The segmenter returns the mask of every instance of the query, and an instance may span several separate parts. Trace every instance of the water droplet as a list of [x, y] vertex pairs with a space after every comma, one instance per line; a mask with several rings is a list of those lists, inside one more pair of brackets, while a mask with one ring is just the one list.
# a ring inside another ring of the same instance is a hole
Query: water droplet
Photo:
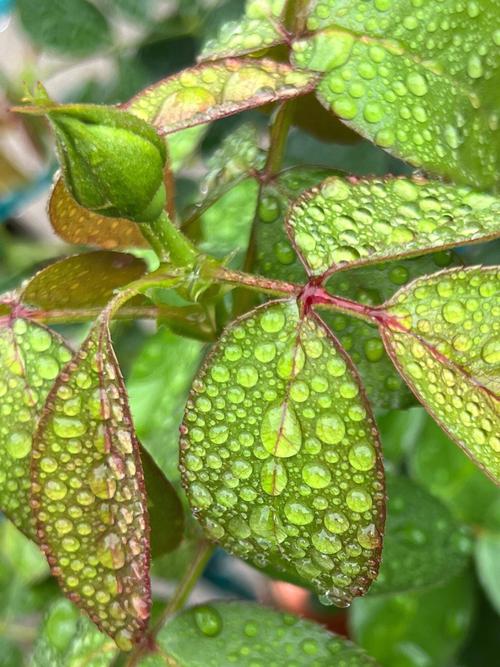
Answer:
[[44, 494], [52, 500], [57, 501], [63, 499], [67, 494], [67, 487], [62, 481], [54, 479], [49, 479], [46, 483], [44, 487]]
[[100, 563], [105, 567], [109, 569], [116, 570], [120, 569], [124, 566], [126, 561], [123, 546], [119, 536], [113, 533], [109, 533], [101, 539], [97, 552]]
[[60, 437], [66, 439], [78, 437], [84, 434], [87, 430], [87, 425], [83, 422], [77, 419], [73, 418], [56, 416], [53, 421], [53, 429], [55, 434]]
[[352, 446], [349, 451], [349, 461], [356, 470], [365, 471], [371, 470], [374, 467], [376, 458], [375, 456], [375, 452], [372, 446], [366, 443], [359, 443]]
[[281, 405], [268, 408], [262, 419], [260, 433], [262, 442], [266, 450], [272, 454], [279, 457], [289, 457], [294, 455], [300, 450], [302, 443], [302, 435], [300, 423], [291, 404], [286, 403]]
[[452, 324], [456, 324], [462, 322], [465, 317], [466, 313], [464, 306], [458, 301], [453, 300], [448, 302], [443, 306], [442, 311], [443, 316], [446, 321]]
[[32, 437], [28, 432], [22, 431], [15, 431], [10, 434], [6, 440], [6, 448], [11, 457], [15, 459], [23, 459], [30, 453], [32, 445]]
[[345, 425], [341, 417], [336, 414], [333, 413], [325, 415], [318, 418], [315, 430], [316, 434], [320, 439], [323, 442], [327, 444], [338, 444], [343, 438], [346, 431]]
[[116, 491], [116, 480], [111, 476], [111, 472], [105, 463], [94, 468], [89, 474], [88, 482], [91, 489], [95, 496], [102, 499], [111, 499], [114, 495]]
[[295, 525], [307, 525], [313, 521], [314, 517], [312, 510], [303, 504], [295, 501], [288, 501], [284, 507], [284, 512], [288, 520]]
[[326, 467], [318, 463], [312, 462], [305, 464], [302, 470], [302, 477], [309, 486], [316, 489], [321, 489], [327, 487], [331, 481], [331, 473]]
[[262, 489], [268, 494], [274, 496], [280, 495], [286, 487], [288, 479], [285, 466], [279, 461], [278, 461], [272, 459], [265, 462], [262, 467], [260, 476]]
[[365, 490], [361, 489], [352, 489], [347, 493], [346, 500], [347, 504], [349, 508], [353, 511], [361, 513], [366, 511], [370, 509], [373, 502], [371, 497]]
[[203, 605], [194, 609], [194, 617], [196, 625], [202, 634], [208, 637], [216, 637], [222, 631], [223, 623], [221, 615], [215, 608], [207, 605]]

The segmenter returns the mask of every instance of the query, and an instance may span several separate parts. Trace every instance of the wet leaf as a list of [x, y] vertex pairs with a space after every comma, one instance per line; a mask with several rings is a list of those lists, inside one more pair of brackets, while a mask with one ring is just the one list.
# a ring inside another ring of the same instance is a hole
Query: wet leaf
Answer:
[[173, 172], [178, 173], [183, 166], [193, 155], [207, 132], [207, 126], [201, 125], [190, 127], [172, 134], [166, 139], [170, 164]]
[[[179, 479], [178, 458], [179, 427], [181, 423], [188, 392], [201, 359], [203, 343], [176, 335], [166, 328], [162, 328], [148, 339], [134, 360], [127, 382], [130, 404], [137, 433], [143, 445], [157, 462], [165, 475], [174, 482]], [[182, 366], [178, 361], [182, 358]]]
[[50, 607], [46, 615], [34, 648], [31, 664], [35, 667], [108, 667], [117, 653], [116, 646], [107, 636], [99, 632], [91, 622], [79, 613], [78, 609], [67, 600], [60, 599]]
[[168, 664], [173, 659], [178, 667], [228, 667], [236, 663], [239, 667], [249, 667], [269, 661], [274, 667], [289, 667], [293, 665], [314, 665], [318, 667], [330, 667], [334, 664], [349, 667], [376, 666], [376, 661], [348, 640], [331, 633], [316, 623], [247, 602], [224, 602], [220, 601], [188, 609], [168, 622], [157, 637], [161, 655], [169, 657], [164, 662], [141, 662], [141, 667]]
[[48, 568], [46, 560], [43, 555], [34, 543], [24, 535], [9, 521], [2, 521], [0, 524], [0, 559], [2, 563], [2, 568], [9, 569], [19, 580], [28, 585], [32, 585], [46, 577], [48, 573]]
[[51, 224], [56, 234], [65, 241], [72, 244], [96, 246], [107, 250], [118, 249], [125, 249], [133, 247], [150, 247], [141, 233], [137, 224], [131, 221], [119, 218], [112, 218], [99, 215], [82, 207], [75, 201], [66, 188], [61, 178], [57, 178], [49, 200], [48, 211]]
[[83, 345], [58, 378], [47, 400], [34, 441], [32, 471], [32, 509], [36, 515], [38, 540], [59, 583], [69, 599], [85, 610], [98, 627], [111, 636], [122, 650], [130, 650], [134, 642], [140, 640], [148, 619], [150, 606], [149, 557], [149, 529], [140, 452], [128, 406], [125, 388], [111, 343], [106, 310], [91, 330]]
[[471, 627], [474, 614], [474, 589], [471, 577], [464, 574], [443, 585], [428, 590], [397, 595], [371, 596], [354, 601], [349, 619], [352, 638], [386, 667], [443, 667], [443, 665], [454, 664], [453, 658], [466, 638]]
[[311, 274], [319, 275], [336, 270], [402, 257], [420, 255], [444, 248], [488, 240], [499, 236], [498, 217], [500, 210], [500, 200], [490, 195], [475, 192], [466, 188], [425, 180], [419, 177], [360, 180], [352, 178], [347, 180], [334, 176], [308, 192], [296, 202], [289, 214], [287, 223], [289, 233]]
[[475, 526], [496, 528], [500, 533], [500, 521], [490, 526], [490, 522], [495, 519], [490, 515], [496, 504], [500, 508], [500, 490], [488, 479], [480, 471], [428, 416], [417, 442], [410, 453], [408, 462], [410, 473], [417, 482], [449, 507], [457, 518]]
[[22, 293], [21, 298], [24, 303], [33, 305], [45, 310], [60, 309], [72, 309], [105, 306], [112, 297], [115, 290], [141, 277], [145, 272], [147, 267], [143, 260], [129, 254], [105, 251], [98, 251], [69, 257], [58, 261], [39, 271], [28, 283]]
[[478, 536], [475, 548], [475, 557], [477, 570], [479, 579], [488, 598], [495, 609], [500, 615], [500, 534], [489, 533], [485, 533]]
[[297, 304], [292, 301], [270, 302], [230, 324], [194, 382], [181, 431], [181, 473], [191, 506], [208, 536], [235, 554], [261, 567], [267, 565], [299, 575], [328, 600], [342, 606], [367, 589], [378, 568], [384, 513], [383, 473], [376, 429], [356, 373], [318, 317], [311, 313], [300, 318]]
[[472, 267], [465, 269], [453, 269], [418, 279], [402, 289], [388, 302], [380, 329], [387, 351], [416, 396], [451, 438], [456, 441], [484, 472], [494, 480], [500, 482], [500, 446], [497, 429], [499, 410], [498, 392], [499, 384], [498, 326], [500, 321], [498, 315], [499, 267]]
[[0, 321], [0, 412], [2, 419], [0, 426], [0, 508], [28, 537], [35, 538], [35, 527], [29, 504], [31, 450], [32, 446], [32, 435], [37, 425], [38, 417], [56, 377], [71, 357], [71, 351], [59, 335], [43, 326], [22, 318], [6, 318]]
[[86, 0], [53, 0], [49, 2], [37, 0], [16, 0], [16, 8], [18, 9], [22, 25], [30, 37], [38, 46], [64, 54], [82, 57], [87, 56], [107, 46], [111, 39], [109, 24], [103, 14], [91, 3]]
[[213, 121], [220, 118], [269, 103], [292, 98], [311, 91], [315, 83], [316, 75], [294, 70], [289, 65], [277, 63], [270, 60], [236, 59], [232, 58], [211, 63], [202, 64], [174, 75], [160, 82], [140, 93], [124, 106], [127, 111], [151, 123], [163, 133], [168, 134], [180, 129]]
[[[302, 284], [306, 279], [304, 268], [285, 232], [283, 222], [290, 202], [297, 198], [302, 191], [325, 177], [328, 171], [301, 167], [284, 171], [277, 179], [264, 187], [260, 201], [255, 224], [256, 250], [255, 271], [265, 276]], [[403, 407], [411, 403], [412, 397], [386, 353], [376, 327], [343, 314], [324, 311], [323, 319], [352, 358], [361, 376], [369, 399], [374, 406], [385, 408]], [[413, 259], [362, 267], [332, 276], [328, 284], [328, 292], [370, 305], [378, 305], [393, 295], [397, 288], [418, 276], [433, 272], [438, 268], [449, 265], [453, 260], [448, 252]]]
[[246, 0], [245, 15], [238, 21], [231, 21], [222, 25], [218, 35], [206, 42], [199, 58], [201, 60], [214, 60], [229, 56], [244, 55], [262, 51], [286, 42], [286, 31], [280, 25], [280, 18], [285, 5], [285, 0]]
[[471, 545], [468, 534], [442, 503], [409, 479], [390, 475], [387, 479], [387, 491], [388, 497], [386, 526], [380, 573], [370, 589], [370, 594], [391, 593], [398, 593], [426, 588], [441, 584], [460, 573], [467, 566]]
[[326, 72], [317, 92], [320, 101], [349, 125], [387, 150], [418, 166], [479, 187], [489, 187], [498, 180], [499, 133], [495, 92], [499, 87], [497, 13], [496, 0], [464, 3], [459, 0], [437, 3], [411, 3], [401, 0], [367, 3], [362, 0], [316, 0], [310, 11], [307, 27], [312, 31], [319, 31], [311, 37], [294, 43], [295, 63], [305, 68]]
[[181, 502], [174, 488], [147, 450], [141, 447], [141, 458], [147, 497], [147, 504], [150, 528], [150, 545], [152, 558], [157, 558], [176, 549], [182, 539], [184, 526], [183, 509]]

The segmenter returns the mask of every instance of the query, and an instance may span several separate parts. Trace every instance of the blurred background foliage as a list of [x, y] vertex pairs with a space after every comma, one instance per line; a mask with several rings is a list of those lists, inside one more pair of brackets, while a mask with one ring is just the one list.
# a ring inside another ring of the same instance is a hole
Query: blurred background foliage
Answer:
[[[323, 608], [311, 595], [290, 583], [269, 583], [263, 574], [217, 551], [196, 593], [199, 599], [224, 595], [254, 598], [306, 615], [354, 639], [386, 667], [484, 667], [496, 664], [500, 653], [500, 493], [430, 419], [421, 408], [414, 405], [404, 410], [381, 410], [377, 413], [388, 470], [409, 481], [389, 506], [390, 529], [384, 553], [394, 572], [384, 565], [382, 570], [389, 578], [397, 576], [399, 591], [385, 592], [382, 578], [365, 599], [356, 600], [349, 611]], [[49, 227], [44, 207], [56, 163], [46, 127], [41, 120], [10, 115], [7, 108], [22, 99], [24, 86], [41, 79], [58, 100], [112, 104], [124, 101], [152, 82], [193, 64], [201, 48], [225, 22], [237, 19], [243, 13], [244, 0], [16, 0], [0, 0], [0, 292], [11, 289], [49, 261], [77, 250], [60, 242]], [[188, 388], [208, 346], [202, 342], [182, 337], [160, 324], [156, 333], [148, 323], [116, 324], [114, 337], [126, 377], [139, 437], [170, 479], [178, 486], [177, 453], [178, 428]], [[38, 549], [0, 517], [0, 667], [37, 664], [43, 641], [61, 652], [81, 630], [71, 604], [64, 602]], [[308, 96], [298, 106], [286, 154], [287, 165], [306, 163], [361, 175], [410, 173], [409, 167], [347, 130]], [[178, 210], [188, 212], [206, 197], [206, 188], [223, 160], [211, 157], [241, 124], [251, 122], [257, 143], [264, 146], [270, 108], [179, 133], [172, 142]], [[205, 211], [194, 227], [202, 244], [220, 256], [231, 255], [233, 263], [241, 263], [255, 211], [256, 183], [242, 178]], [[189, 558], [197, 528], [191, 521], [184, 542], [178, 550], [153, 562], [153, 587], [156, 599], [165, 599]], [[491, 263], [498, 248], [476, 246], [458, 254], [465, 263]], [[62, 328], [75, 344], [85, 335], [85, 325]], [[282, 277], [296, 269], [288, 268], [287, 247], [280, 246], [283, 257]], [[456, 537], [444, 544], [447, 531]]]

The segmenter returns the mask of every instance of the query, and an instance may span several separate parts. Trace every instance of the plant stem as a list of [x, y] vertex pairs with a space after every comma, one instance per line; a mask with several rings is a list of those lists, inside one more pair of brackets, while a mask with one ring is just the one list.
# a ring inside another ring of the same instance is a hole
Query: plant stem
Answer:
[[236, 271], [230, 270], [224, 267], [217, 267], [213, 274], [214, 278], [221, 282], [234, 285], [240, 287], [244, 287], [261, 292], [281, 296], [298, 296], [303, 289], [303, 286], [278, 280], [265, 278], [257, 275]]
[[270, 144], [266, 163], [263, 172], [264, 180], [268, 180], [275, 176], [281, 169], [285, 152], [287, 139], [292, 120], [295, 107], [295, 99], [287, 102], [282, 103], [277, 111], [270, 129]]
[[141, 231], [155, 251], [161, 262], [169, 262], [177, 267], [183, 267], [192, 265], [195, 261], [199, 254], [196, 248], [173, 223], [166, 212], [164, 211], [157, 220], [149, 224], [141, 224]]
[[202, 574], [208, 561], [213, 553], [214, 545], [202, 539], [199, 544], [198, 549], [192, 561], [188, 567], [172, 597], [157, 621], [152, 630], [152, 635], [156, 636], [159, 631], [170, 617], [184, 606], [198, 580]]

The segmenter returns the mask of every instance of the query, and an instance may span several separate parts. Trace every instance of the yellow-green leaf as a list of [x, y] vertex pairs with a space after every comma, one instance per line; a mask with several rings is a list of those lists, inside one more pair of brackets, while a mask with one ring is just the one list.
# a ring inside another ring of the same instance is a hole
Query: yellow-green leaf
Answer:
[[304, 194], [291, 208], [288, 219], [288, 231], [311, 274], [315, 275], [401, 257], [419, 255], [443, 248], [488, 240], [499, 236], [500, 199], [462, 187], [426, 180], [420, 177], [360, 180], [355, 178], [347, 179], [333, 176]]
[[22, 318], [10, 317], [0, 318], [0, 466], [0, 508], [28, 537], [35, 538], [35, 526], [29, 504], [31, 451], [33, 432], [36, 428], [39, 414], [57, 375], [71, 357], [71, 351], [59, 335], [43, 326]]
[[500, 479], [500, 444], [498, 429], [500, 410], [499, 392], [500, 382], [500, 355], [499, 342], [500, 320], [500, 275], [498, 267], [472, 267], [465, 269], [453, 269], [417, 279], [399, 291], [384, 307], [380, 314], [380, 330], [387, 350], [406, 381], [424, 406], [453, 440], [457, 442], [485, 473], [498, 483]]

